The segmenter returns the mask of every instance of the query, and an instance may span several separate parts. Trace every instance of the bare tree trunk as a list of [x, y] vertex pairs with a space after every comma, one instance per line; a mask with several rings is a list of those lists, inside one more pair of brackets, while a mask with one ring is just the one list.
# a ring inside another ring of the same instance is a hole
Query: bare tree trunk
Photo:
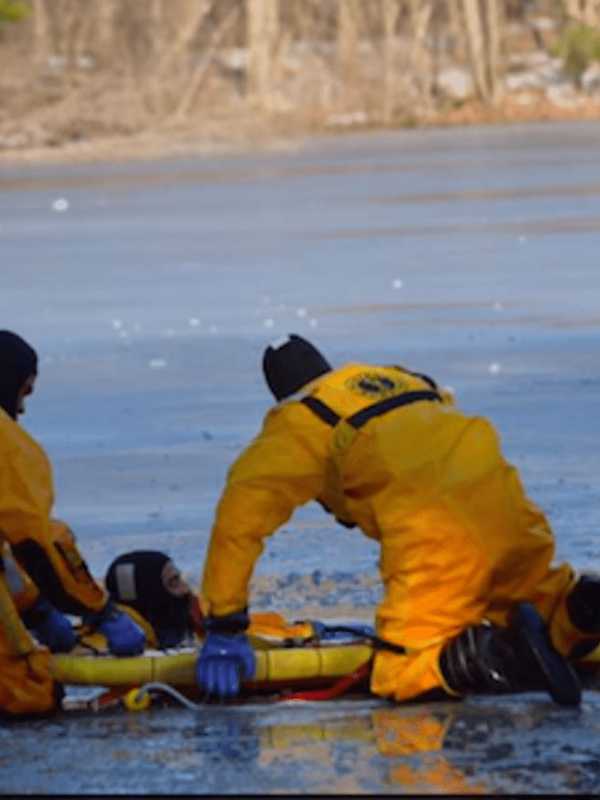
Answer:
[[579, 20], [580, 12], [580, 5], [579, 0], [562, 0], [564, 11], [567, 18], [575, 20]]
[[272, 87], [274, 63], [274, 52], [279, 32], [279, 0], [247, 0], [247, 35], [248, 57], [247, 88], [248, 96], [264, 109], [269, 109], [272, 104]]
[[165, 22], [164, 15], [164, 7], [163, 0], [151, 0], [150, 14], [151, 37], [153, 54], [159, 57], [163, 50], [164, 36], [164, 26]]
[[359, 10], [357, 0], [338, 0], [337, 31], [337, 38], [336, 49], [338, 68], [338, 73], [344, 82], [352, 82], [356, 75], [358, 58], [359, 30]]
[[169, 46], [165, 48], [164, 52], [153, 75], [152, 80], [158, 82], [170, 72], [173, 64], [180, 55], [186, 51], [196, 34], [200, 25], [211, 9], [213, 3], [208, 0], [198, 0], [194, 4], [192, 9], [193, 13], [186, 17], [183, 21], [178, 24], [178, 30], [173, 42]]
[[459, 4], [461, 0], [447, 0], [447, 8], [449, 32], [455, 47], [462, 38], [462, 26], [460, 8]]
[[431, 100], [431, 84], [432, 80], [431, 69], [431, 59], [426, 44], [426, 40], [432, 12], [431, 0], [410, 0], [410, 11], [412, 38], [411, 62], [422, 102], [428, 107]]
[[600, 10], [598, 0], [563, 0], [563, 5], [566, 16], [570, 19], [596, 28], [600, 23]]
[[227, 34], [235, 24], [239, 16], [240, 6], [233, 6], [225, 18], [213, 33], [210, 42], [206, 48], [205, 54], [200, 65], [198, 66], [190, 80], [174, 113], [172, 119], [173, 122], [179, 122], [185, 119], [189, 112], [207, 74], [215, 53]]
[[395, 49], [394, 44], [395, 28], [399, 13], [399, 6], [396, 0], [382, 0], [383, 32], [384, 36], [383, 49], [383, 93], [382, 114], [383, 122], [389, 124], [392, 120], [394, 108], [394, 96], [395, 78], [394, 61]]
[[487, 0], [487, 20], [488, 44], [487, 48], [488, 56], [488, 83], [490, 90], [490, 97], [492, 104], [496, 104], [500, 98], [501, 94], [501, 52], [502, 36], [501, 34], [503, 21], [500, 0]]
[[33, 26], [34, 48], [34, 59], [37, 66], [46, 65], [50, 49], [50, 31], [48, 13], [46, 6], [46, 0], [33, 0]]
[[483, 102], [493, 104], [497, 103], [501, 95], [501, 74], [502, 70], [501, 59], [503, 16], [499, 0], [463, 0], [463, 7], [468, 51], [472, 74], [477, 93]]
[[480, 10], [479, 0], [463, 0], [463, 4], [468, 50], [472, 73], [476, 89], [481, 99], [486, 102], [490, 97], [490, 93], [487, 78], [484, 38], [484, 34]]
[[584, 23], [592, 27], [598, 27], [600, 20], [600, 12], [598, 0], [585, 0], [583, 11], [583, 19]]
[[95, 6], [97, 14], [98, 36], [98, 40], [100, 52], [104, 55], [108, 53], [113, 40], [114, 30], [114, 23], [115, 9], [114, 0], [99, 0]]

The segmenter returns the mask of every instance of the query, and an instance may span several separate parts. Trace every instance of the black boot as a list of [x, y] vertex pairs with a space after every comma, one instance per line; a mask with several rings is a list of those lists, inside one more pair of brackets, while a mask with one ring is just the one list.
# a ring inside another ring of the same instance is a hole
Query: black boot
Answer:
[[513, 638], [514, 646], [518, 656], [521, 675], [520, 679], [525, 689], [546, 689], [557, 704], [575, 706], [581, 702], [581, 684], [579, 678], [570, 663], [553, 647], [545, 622], [533, 604], [529, 603], [521, 603], [516, 605], [509, 621], [509, 636]]
[[518, 668], [514, 651], [501, 628], [490, 624], [481, 624], [466, 628], [454, 639], [447, 643], [440, 655], [440, 667], [445, 680], [449, 687], [460, 694], [472, 692], [479, 693], [506, 693], [516, 691], [516, 683]]
[[569, 657], [576, 660], [582, 658], [596, 648], [600, 642], [600, 576], [592, 575], [582, 575], [568, 595], [566, 602], [567, 610], [570, 622], [580, 631], [587, 634], [598, 634], [598, 638], [592, 638], [582, 641], [576, 645], [569, 654]]
[[460, 635], [446, 645], [440, 656], [440, 668], [449, 687], [460, 694], [472, 692], [479, 693], [508, 693], [529, 690], [542, 689], [548, 691], [554, 700], [561, 705], [578, 705], [581, 698], [581, 689], [579, 679], [570, 665], [552, 646], [543, 620], [533, 605], [525, 602], [517, 605], [507, 628], [502, 628], [489, 624], [482, 624], [465, 629]]

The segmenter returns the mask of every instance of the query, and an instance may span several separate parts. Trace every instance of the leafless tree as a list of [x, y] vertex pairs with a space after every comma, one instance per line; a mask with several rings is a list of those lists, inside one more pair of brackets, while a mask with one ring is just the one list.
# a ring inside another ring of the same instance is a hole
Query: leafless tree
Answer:
[[261, 107], [266, 110], [270, 110], [272, 97], [273, 58], [279, 32], [279, 0], [247, 0], [247, 42], [248, 54], [247, 83], [248, 95]]
[[467, 44], [472, 74], [477, 91], [482, 101], [494, 104], [498, 100], [500, 88], [499, 79], [500, 75], [501, 21], [500, 0], [463, 0], [462, 4]]

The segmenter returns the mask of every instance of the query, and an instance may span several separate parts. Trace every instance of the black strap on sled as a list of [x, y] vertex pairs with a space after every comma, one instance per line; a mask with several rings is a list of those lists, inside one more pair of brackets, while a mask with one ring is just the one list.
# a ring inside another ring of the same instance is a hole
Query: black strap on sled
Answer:
[[399, 654], [406, 654], [406, 648], [403, 646], [382, 638], [374, 634], [368, 634], [362, 631], [356, 629], [351, 626], [339, 625], [335, 625], [331, 626], [327, 625], [324, 630], [329, 634], [344, 633], [353, 634], [358, 638], [367, 640], [374, 649], [387, 650]]

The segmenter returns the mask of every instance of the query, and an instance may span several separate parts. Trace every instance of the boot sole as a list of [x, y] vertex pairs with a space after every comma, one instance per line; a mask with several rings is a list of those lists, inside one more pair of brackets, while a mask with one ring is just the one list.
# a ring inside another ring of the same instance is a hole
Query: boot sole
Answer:
[[511, 628], [532, 656], [544, 677], [547, 690], [557, 704], [567, 706], [578, 706], [581, 701], [581, 683], [575, 671], [566, 659], [555, 650], [550, 640], [545, 623], [536, 608], [530, 603], [519, 603], [516, 608], [511, 620]]

